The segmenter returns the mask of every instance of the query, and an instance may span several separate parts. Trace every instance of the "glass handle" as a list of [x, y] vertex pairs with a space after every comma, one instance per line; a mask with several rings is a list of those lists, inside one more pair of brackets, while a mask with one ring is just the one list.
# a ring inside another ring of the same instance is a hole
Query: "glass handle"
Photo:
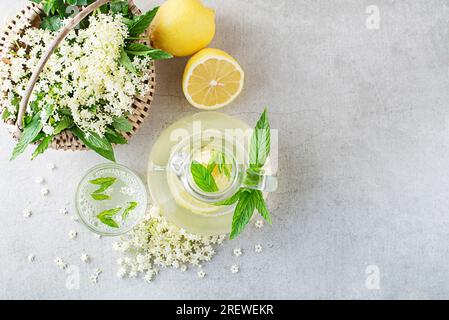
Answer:
[[257, 183], [253, 182], [256, 180], [249, 178], [245, 179], [243, 183], [243, 186], [250, 189], [259, 190], [265, 192], [273, 192], [277, 190], [278, 186], [278, 181], [276, 177], [268, 175], [264, 175], [258, 174], [256, 179]]

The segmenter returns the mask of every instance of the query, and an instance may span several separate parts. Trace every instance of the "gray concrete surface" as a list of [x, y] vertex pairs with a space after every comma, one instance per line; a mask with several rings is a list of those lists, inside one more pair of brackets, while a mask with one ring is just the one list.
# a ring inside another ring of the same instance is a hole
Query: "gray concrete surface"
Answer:
[[[237, 101], [222, 111], [254, 123], [265, 105], [271, 110], [272, 128], [279, 128], [279, 191], [271, 196], [269, 203], [274, 219], [274, 225], [259, 232], [251, 228], [234, 243], [227, 242], [213, 261], [204, 266], [208, 276], [201, 281], [193, 270], [185, 274], [164, 270], [152, 285], [136, 279], [122, 281], [115, 277], [117, 253], [111, 251], [111, 239], [97, 239], [85, 229], [58, 213], [59, 208], [67, 205], [73, 214], [74, 208], [72, 199], [77, 182], [88, 168], [103, 161], [93, 153], [49, 152], [32, 163], [25, 157], [13, 162], [8, 161], [13, 144], [4, 127], [0, 128], [0, 298], [110, 299], [115, 298], [171, 299], [332, 298], [378, 299], [383, 298], [449, 298], [449, 110], [449, 6], [445, 0], [346, 0], [304, 0], [298, 1], [229, 0], [205, 2], [217, 9], [217, 34], [212, 45], [230, 52], [239, 60], [247, 75], [245, 90]], [[118, 160], [144, 175], [149, 151], [158, 134], [176, 119], [195, 111], [183, 97], [180, 87], [184, 58], [158, 64], [158, 85], [152, 115], [129, 145], [117, 148]], [[67, 275], [56, 269], [53, 260], [57, 255], [80, 267], [81, 285], [80, 290], [68, 290], [65, 285]], [[11, 15], [24, 4], [24, 0], [0, 1], [0, 14], [3, 19]], [[34, 181], [37, 176], [45, 176], [51, 192], [47, 200], [41, 197], [40, 188]], [[97, 265], [104, 270], [97, 285], [91, 285], [87, 277]], [[90, 265], [83, 265], [78, 258], [83, 248], [94, 258]], [[260, 256], [250, 252], [255, 243], [262, 243], [266, 250]], [[239, 245], [246, 251], [239, 260], [231, 255], [231, 250]], [[370, 5], [378, 6], [380, 17], [379, 29], [370, 17], [376, 11]], [[30, 205], [34, 213], [31, 219], [24, 220], [21, 210]], [[240, 274], [232, 275], [228, 267], [237, 261], [241, 268]], [[68, 240], [67, 232], [72, 229], [79, 231], [78, 240]], [[29, 253], [36, 253], [36, 261], [32, 265], [26, 260]], [[46, 166], [51, 160], [58, 166], [53, 173]], [[149, 8], [153, 1], [137, 1], [144, 8]], [[377, 270], [380, 282], [376, 286]]]

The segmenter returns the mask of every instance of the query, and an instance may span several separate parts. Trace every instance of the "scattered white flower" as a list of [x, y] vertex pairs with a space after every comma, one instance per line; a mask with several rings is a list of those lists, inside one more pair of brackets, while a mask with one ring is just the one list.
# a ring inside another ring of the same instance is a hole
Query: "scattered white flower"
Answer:
[[89, 278], [90, 282], [93, 284], [97, 284], [98, 282], [98, 276], [96, 275], [91, 275]]
[[56, 257], [54, 261], [57, 266], [61, 269], [63, 270], [67, 268], [67, 265], [62, 258], [58, 257]]
[[154, 275], [155, 275], [153, 271], [150, 271], [146, 272], [146, 273], [144, 277], [144, 281], [148, 283], [152, 281], [154, 277]]
[[23, 216], [26, 218], [30, 218], [32, 214], [32, 212], [30, 208], [25, 208], [23, 211]]
[[68, 210], [65, 208], [61, 208], [59, 211], [59, 213], [64, 215], [68, 214]]
[[84, 253], [82, 253], [80, 257], [81, 261], [85, 262], [83, 263], [88, 263], [90, 260], [90, 256], [88, 254]]
[[37, 177], [36, 179], [36, 183], [40, 184], [44, 183], [44, 178], [42, 177]]
[[125, 277], [127, 273], [127, 269], [125, 268], [120, 268], [117, 273], [117, 275], [119, 278], [123, 278]]
[[75, 222], [79, 221], [79, 218], [76, 216], [71, 216], [71, 220]]
[[255, 227], [259, 229], [263, 227], [264, 225], [264, 221], [262, 220], [257, 220], [255, 223]]
[[94, 274], [97, 276], [101, 274], [102, 272], [103, 271], [99, 268], [97, 268], [94, 270]]
[[241, 248], [236, 248], [233, 250], [233, 254], [238, 257], [242, 255], [242, 251]]
[[49, 194], [49, 189], [48, 188], [45, 188], [41, 189], [41, 193], [44, 197], [45, 196]]
[[70, 239], [75, 239], [77, 237], [78, 233], [76, 231], [72, 230], [70, 230], [68, 234]]
[[225, 235], [219, 236], [203, 236], [191, 234], [169, 222], [165, 217], [155, 214], [159, 209], [152, 209], [154, 216], [149, 217], [145, 220], [119, 241], [112, 244], [113, 249], [120, 252], [123, 252], [124, 256], [116, 261], [120, 267], [120, 269], [117, 274], [121, 279], [126, 276], [133, 277], [142, 274], [146, 282], [150, 279], [149, 272], [152, 280], [158, 273], [160, 267], [177, 269], [183, 272], [187, 270], [189, 264], [197, 267], [201, 266], [203, 262], [210, 261], [215, 254], [214, 245], [218, 245], [222, 243], [226, 237]]
[[203, 270], [199, 270], [197, 273], [197, 274], [199, 278], [203, 278], [207, 275], [206, 274]]
[[[49, 163], [48, 166], [49, 169], [53, 171], [56, 167], [54, 163]], [[46, 133], [49, 134], [53, 134], [51, 133]], [[53, 128], [50, 129], [53, 130]]]
[[239, 267], [236, 265], [232, 265], [231, 268], [231, 273], [232, 273], [234, 274], [239, 272]]
[[101, 235], [97, 234], [93, 235], [98, 239], [101, 239], [103, 237]]
[[[54, 131], [54, 128], [50, 125], [45, 125], [44, 127], [43, 125], [42, 131], [47, 135], [53, 135]], [[54, 169], [54, 165], [52, 164], [49, 165], [50, 170], [53, 170]]]
[[263, 248], [262, 249], [262, 245], [258, 244], [253, 248], [255, 248], [255, 252], [257, 253], [261, 253]]
[[35, 255], [33, 254], [29, 254], [27, 258], [29, 262], [34, 262], [35, 260]]

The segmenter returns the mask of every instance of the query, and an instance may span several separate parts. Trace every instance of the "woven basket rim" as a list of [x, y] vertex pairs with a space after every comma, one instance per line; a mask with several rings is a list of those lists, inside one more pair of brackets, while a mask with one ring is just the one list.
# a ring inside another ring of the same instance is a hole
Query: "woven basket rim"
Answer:
[[[34, 27], [44, 12], [42, 4], [37, 4], [33, 2], [28, 2], [5, 27], [0, 35], [0, 56], [4, 56], [12, 48], [13, 44], [8, 40], [19, 32], [23, 32], [23, 29], [18, 28], [19, 22], [26, 22]], [[149, 110], [154, 97], [156, 81], [155, 63], [152, 61], [149, 69], [150, 79], [148, 82], [149, 89], [144, 95], [135, 96], [132, 105], [133, 113], [127, 118], [133, 125], [132, 132], [122, 134], [128, 142], [132, 137], [140, 128], [144, 122], [145, 118], [149, 116]], [[50, 148], [58, 150], [89, 150], [89, 148], [76, 137], [69, 130], [65, 130], [56, 136], [51, 143]], [[18, 139], [20, 132], [19, 128], [12, 121], [6, 122], [14, 139]], [[141, 15], [141, 11], [135, 4], [133, 0], [128, 0], [131, 12], [135, 15]], [[2, 106], [0, 106], [0, 110], [3, 110]]]

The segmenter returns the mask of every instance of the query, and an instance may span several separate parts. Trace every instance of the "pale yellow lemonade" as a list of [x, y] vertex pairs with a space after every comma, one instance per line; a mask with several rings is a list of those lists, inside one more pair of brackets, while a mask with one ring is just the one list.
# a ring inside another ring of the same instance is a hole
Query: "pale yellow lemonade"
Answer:
[[[228, 233], [231, 229], [234, 206], [217, 206], [215, 199], [220, 200], [227, 199], [235, 193], [240, 186], [239, 182], [247, 163], [249, 143], [252, 131], [247, 124], [236, 118], [217, 112], [202, 112], [184, 118], [176, 122], [163, 132], [153, 147], [149, 160], [148, 169], [148, 183], [152, 200], [161, 208], [162, 214], [178, 226], [196, 234], [213, 235]], [[213, 166], [212, 175], [218, 188], [217, 192], [213, 193], [204, 192], [198, 188], [192, 179], [189, 168], [192, 162], [196, 162], [206, 166], [218, 158], [218, 166]]]

